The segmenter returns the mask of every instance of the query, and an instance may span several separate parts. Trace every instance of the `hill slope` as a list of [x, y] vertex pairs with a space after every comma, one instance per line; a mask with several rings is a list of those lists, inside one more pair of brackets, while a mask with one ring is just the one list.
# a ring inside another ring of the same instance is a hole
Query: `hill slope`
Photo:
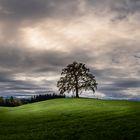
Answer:
[[128, 139], [132, 140], [136, 140], [140, 139], [140, 102], [118, 101], [107, 101], [91, 99], [56, 99], [54, 100], [50, 100], [22, 106], [13, 108], [8, 108], [0, 107], [0, 140], [33, 140], [31, 139], [38, 140], [64, 140], [62, 139], [69, 140], [106, 140], [104, 139], [111, 140], [109, 139], [116, 140], [114, 139], [121, 140]]

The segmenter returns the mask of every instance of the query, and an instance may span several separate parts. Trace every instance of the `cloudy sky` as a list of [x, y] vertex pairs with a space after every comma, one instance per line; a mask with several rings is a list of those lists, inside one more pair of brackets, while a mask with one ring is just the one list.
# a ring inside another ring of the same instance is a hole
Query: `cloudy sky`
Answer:
[[[95, 97], [103, 98], [126, 99], [140, 99], [140, 0], [0, 0], [0, 96], [28, 96], [51, 90], [57, 91], [56, 83], [60, 76], [61, 70], [66, 65], [75, 61], [86, 63], [96, 77], [98, 84], [99, 82], [98, 90], [94, 96]], [[86, 96], [92, 96], [89, 92]]]

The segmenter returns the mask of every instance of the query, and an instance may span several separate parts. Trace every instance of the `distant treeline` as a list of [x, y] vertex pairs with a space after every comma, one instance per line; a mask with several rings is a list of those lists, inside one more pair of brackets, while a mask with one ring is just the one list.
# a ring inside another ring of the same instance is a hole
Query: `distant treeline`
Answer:
[[4, 99], [3, 97], [0, 97], [0, 106], [2, 106], [13, 107], [22, 105], [30, 103], [32, 103], [36, 102], [43, 101], [51, 99], [61, 98], [65, 98], [65, 95], [50, 94], [46, 94], [44, 95], [36, 95], [32, 97], [29, 99], [17, 99], [12, 96], [9, 98]]

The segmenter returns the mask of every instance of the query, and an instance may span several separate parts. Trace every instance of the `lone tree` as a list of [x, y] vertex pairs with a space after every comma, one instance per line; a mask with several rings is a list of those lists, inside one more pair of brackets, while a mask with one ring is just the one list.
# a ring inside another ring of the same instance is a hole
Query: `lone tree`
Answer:
[[92, 90], [93, 92], [94, 93], [97, 88], [97, 84], [95, 79], [95, 75], [94, 77], [90, 72], [89, 68], [86, 68], [85, 64], [81, 63], [73, 62], [73, 63], [68, 65], [66, 68], [62, 69], [62, 74], [61, 72], [62, 77], [60, 77], [60, 79], [57, 83], [57, 87], [59, 88], [60, 94], [62, 94], [67, 91], [68, 93], [72, 91], [73, 93], [76, 92], [76, 96], [78, 99], [79, 95], [79, 91], [86, 90], [84, 91], [88, 90]]

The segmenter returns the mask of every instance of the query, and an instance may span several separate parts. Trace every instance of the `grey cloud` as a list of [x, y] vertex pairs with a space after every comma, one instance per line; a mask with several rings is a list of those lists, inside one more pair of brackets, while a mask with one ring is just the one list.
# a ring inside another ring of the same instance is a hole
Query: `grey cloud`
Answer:
[[118, 88], [112, 85], [107, 85], [105, 86], [104, 86], [97, 90], [99, 91], [105, 95], [104, 98], [109, 99], [123, 99], [136, 100], [140, 100], [140, 93], [139, 95], [140, 89], [134, 90], [130, 88], [129, 90], [127, 89], [126, 89], [119, 87]]
[[134, 56], [134, 57], [139, 59], [140, 57], [140, 52], [137, 52]]
[[[79, 6], [84, 0], [80, 1], [78, 0], [70, 0], [72, 1], [66, 0], [23, 0], [0, 0], [0, 26], [2, 26], [1, 32], [0, 32], [3, 37], [3, 42], [6, 42], [8, 37], [11, 41], [15, 40], [18, 40], [22, 38], [20, 30], [22, 28], [25, 26], [30, 27], [35, 24], [36, 25], [43, 22], [43, 19], [56, 19], [61, 21], [66, 20], [70, 20], [70, 22], [72, 18], [79, 18], [80, 14], [80, 6]], [[84, 15], [86, 15], [90, 13], [108, 17], [111, 13], [112, 17], [111, 21], [115, 21], [122, 18], [123, 20], [127, 15], [128, 13], [132, 13], [139, 12], [140, 6], [139, 1], [137, 0], [121, 0], [117, 1], [109, 0], [103, 1], [105, 0], [85, 0], [85, 4], [84, 6], [86, 10], [85, 11]], [[103, 3], [105, 4], [100, 4]], [[124, 8], [127, 7], [129, 8]]]
[[123, 73], [125, 72], [118, 68], [109, 68], [99, 69], [93, 68], [92, 67], [91, 72], [97, 76], [98, 78], [98, 79], [102, 80], [106, 79], [104, 80], [113, 80], [118, 77], [123, 76], [121, 77], [127, 76], [127, 73]]
[[130, 79], [125, 79], [127, 80], [122, 80], [116, 83], [115, 84], [116, 88], [117, 87], [126, 88], [124, 89], [129, 88], [140, 88], [140, 80]]
[[76, 0], [70, 0], [72, 1], [66, 0], [23, 0], [0, 0], [0, 10], [1, 14], [0, 15], [0, 19], [7, 20], [15, 21], [16, 19], [16, 23], [19, 20], [23, 21], [24, 20], [35, 20], [50, 18], [62, 18], [67, 17], [71, 18], [77, 16], [79, 16], [81, 7], [79, 5], [84, 2], [84, 8], [86, 9], [84, 14], [87, 14], [87, 12], [93, 13], [98, 15], [111, 14], [109, 13], [114, 14], [113, 19], [113, 20], [126, 18], [129, 14], [133, 14], [137, 12], [140, 12], [140, 1], [138, 0], [121, 0], [117, 1], [111, 0], [80, 0], [82, 1]]
[[32, 56], [28, 54], [30, 53], [28, 51], [21, 48], [9, 46], [10, 47], [3, 46], [5, 47], [0, 47], [0, 66], [4, 68], [14, 68], [12, 69], [20, 67], [22, 68], [26, 66], [27, 67], [31, 66], [30, 65], [30, 64], [34, 64], [32, 60]]
[[118, 91], [130, 89], [136, 89], [140, 90], [140, 80], [139, 79], [135, 79], [127, 78], [129, 79], [123, 78], [117, 78], [119, 79], [115, 79], [111, 84], [108, 84], [102, 83], [101, 88], [103, 91]]
[[[26, 19], [30, 20], [31, 19], [37, 19], [50, 17], [54, 16], [56, 18], [60, 16], [64, 16], [73, 15], [76, 13], [77, 5], [78, 5], [77, 0], [76, 1], [74, 0], [71, 1], [67, 0], [31, 0], [10, 0], [12, 1], [6, 0], [0, 0], [1, 10], [3, 13], [0, 14], [0, 17], [4, 19], [18, 19], [16, 20], [21, 19], [21, 20]], [[3, 12], [5, 11], [7, 11], [7, 12]]]
[[14, 75], [13, 75], [9, 73], [0, 72], [0, 96], [5, 96], [3, 97], [10, 96], [29, 96], [29, 97], [33, 95], [42, 93], [43, 94], [48, 93], [49, 89], [49, 88], [43, 85], [38, 85], [27, 80], [19, 80], [15, 79]]
[[[41, 75], [39, 74], [50, 72], [57, 75], [61, 72], [61, 69], [67, 65], [69, 63], [76, 60], [87, 64], [89, 63], [93, 63], [94, 64], [99, 59], [96, 57], [91, 55], [89, 51], [82, 50], [76, 49], [73, 50], [68, 53], [63, 53], [60, 51], [51, 51], [53, 50], [47, 51], [34, 51], [29, 49], [27, 50], [21, 49], [23, 48], [14, 47], [8, 48], [10, 47], [0, 48], [1, 55], [0, 56], [0, 67], [1, 65], [0, 81], [1, 83], [5, 83], [5, 86], [6, 90], [17, 90], [19, 96], [19, 92], [23, 92], [23, 90], [36, 91], [39, 86], [30, 83], [30, 82], [26, 81], [14, 80], [14, 74], [21, 73], [29, 74], [33, 74], [35, 78], [36, 77]], [[93, 67], [91, 71], [97, 78], [97, 80], [99, 84], [99, 90], [106, 94], [109, 98], [109, 96], [114, 97], [123, 97], [128, 95], [124, 95], [123, 90], [125, 90], [128, 88], [139, 88], [139, 84], [140, 84], [139, 80], [135, 80], [129, 79], [126, 80], [119, 77], [127, 77], [128, 73], [118, 68], [111, 68], [97, 69]], [[128, 54], [127, 49], [117, 49], [117, 51], [112, 52], [105, 54], [107, 53], [103, 54], [108, 57], [109, 60], [118, 58], [122, 54], [119, 52], [123, 52], [122, 53], [125, 58], [126, 50]], [[107, 81], [112, 81], [116, 82], [110, 85], [105, 85], [108, 87], [103, 87], [103, 86], [106, 82]], [[5, 92], [5, 90], [1, 90], [1, 94], [4, 93], [8, 95], [8, 92]], [[52, 81], [51, 85], [52, 85], [57, 81]], [[3, 69], [8, 71], [6, 72], [2, 72]], [[113, 65], [114, 61], [114, 60], [110, 61]], [[45, 84], [47, 85], [48, 80]], [[1, 89], [2, 89], [3, 86], [2, 84]], [[100, 61], [102, 62], [102, 58]], [[104, 61], [104, 63], [108, 63], [106, 62]], [[116, 65], [116, 61], [115, 64]]]
[[[61, 51], [54, 51], [50, 50], [44, 51], [35, 51], [31, 49], [25, 49], [21, 47], [11, 47], [13, 46], [8, 47], [4, 46], [6, 47], [0, 47], [0, 67], [7, 69], [13, 69], [13, 71], [18, 72], [16, 71], [22, 72], [22, 70], [28, 72], [32, 72], [37, 70], [41, 71], [55, 71], [59, 70], [56, 68], [64, 66], [69, 63], [76, 60], [77, 61], [82, 61], [87, 62], [92, 60], [92, 57], [89, 56], [89, 52], [88, 51], [80, 50], [75, 50], [71, 51], [68, 53], [64, 53], [60, 50]], [[84, 55], [84, 59], [83, 57]]]
[[121, 0], [119, 4], [116, 3], [115, 5], [114, 3], [111, 9], [112, 11], [116, 12], [115, 16], [113, 18], [114, 21], [119, 20], [121, 20], [126, 19], [126, 20], [131, 16], [135, 14], [140, 13], [140, 1], [138, 0], [123, 0], [122, 2]]
[[[118, 1], [110, 0], [88, 0], [87, 3], [87, 7], [88, 7], [87, 9], [91, 12], [99, 16], [110, 16], [110, 20], [113, 22], [118, 22], [122, 20], [130, 21], [129, 20], [129, 18], [134, 15], [138, 13], [139, 15], [140, 11], [140, 1], [138, 0], [116, 0]], [[139, 17], [138, 18], [139, 20]]]
[[114, 3], [114, 9], [117, 11], [123, 12], [127, 14], [127, 13], [130, 14], [128, 13], [132, 14], [136, 12], [140, 12], [140, 1], [138, 0], [124, 0], [120, 1], [119, 3], [116, 3], [118, 2]]
[[[56, 85], [56, 81], [47, 81], [47, 74], [56, 75], [56, 76], [60, 74], [61, 73], [61, 69], [67, 65], [67, 64], [72, 62], [76, 60], [77, 61], [87, 62], [92, 60], [93, 59], [88, 56], [88, 52], [87, 52], [83, 50], [72, 51], [68, 53], [64, 53], [61, 51], [54, 51], [50, 50], [44, 51], [35, 51], [28, 49], [24, 49], [17, 47], [11, 47], [13, 46], [8, 47], [4, 46], [6, 47], [0, 47], [0, 81], [1, 87], [0, 85], [1, 92], [0, 90], [0, 95], [6, 94], [7, 97], [7, 95], [11, 95], [10, 90], [14, 95], [18, 95], [17, 96], [21, 93], [21, 94], [25, 92], [26, 95], [28, 92], [38, 91], [40, 89], [38, 88], [43, 89], [43, 88], [47, 89], [51, 86], [52, 86]], [[24, 74], [29, 76], [29, 78], [31, 74], [36, 79], [43, 75], [45, 80], [46, 77], [46, 81], [42, 81], [42, 84], [37, 85], [36, 83], [31, 83], [30, 81], [26, 80], [19, 80], [15, 79], [16, 74], [21, 75], [19, 74]], [[41, 93], [41, 90], [40, 91], [35, 94], [40, 93]], [[29, 91], [26, 93], [25, 90]], [[47, 91], [43, 92], [46, 93], [46, 92]]]
[[[126, 74], [125, 72], [118, 69], [119, 70], [115, 69], [111, 69], [107, 68], [109, 69], [104, 69], [100, 70], [96, 69], [97, 70], [92, 70], [92, 74], [93, 72], [97, 78], [96, 78], [99, 84], [98, 87], [98, 91], [100, 91], [100, 92], [105, 94], [107, 98], [108, 97], [111, 96], [112, 98], [115, 97], [119, 97], [119, 98], [123, 97], [123, 98], [131, 96], [134, 97], [132, 96], [139, 97], [140, 99], [140, 81], [138, 76], [137, 79], [131, 78], [124, 78], [127, 76], [127, 72]], [[124, 93], [128, 93], [129, 89], [131, 93], [130, 95]], [[133, 94], [137, 94], [138, 95], [133, 95]], [[133, 91], [134, 90], [136, 91]]]

